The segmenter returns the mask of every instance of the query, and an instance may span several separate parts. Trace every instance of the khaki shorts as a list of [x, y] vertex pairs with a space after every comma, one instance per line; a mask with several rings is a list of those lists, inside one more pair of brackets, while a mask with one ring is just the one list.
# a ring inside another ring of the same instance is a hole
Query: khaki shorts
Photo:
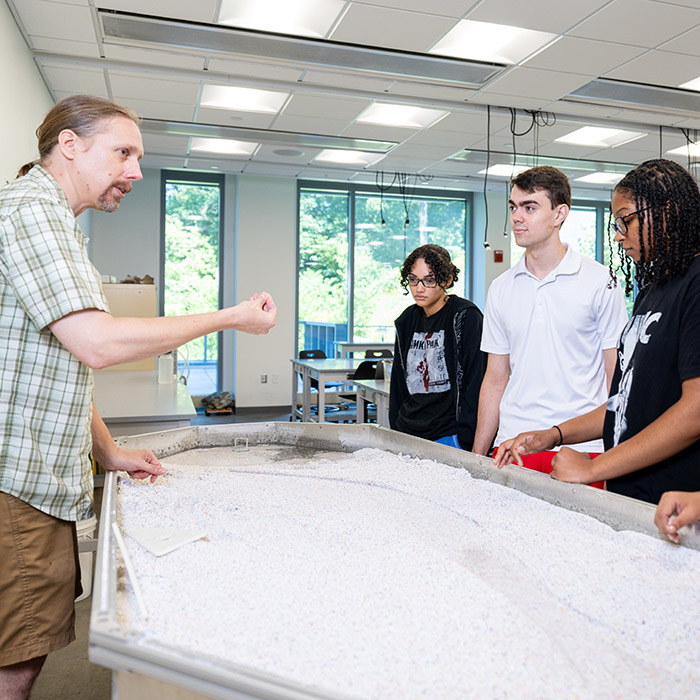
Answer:
[[10, 665], [42, 656], [65, 646], [75, 639], [74, 626], [74, 601], [81, 591], [78, 551], [75, 523], [61, 520], [40, 511], [11, 495], [0, 492], [0, 600], [0, 666]]

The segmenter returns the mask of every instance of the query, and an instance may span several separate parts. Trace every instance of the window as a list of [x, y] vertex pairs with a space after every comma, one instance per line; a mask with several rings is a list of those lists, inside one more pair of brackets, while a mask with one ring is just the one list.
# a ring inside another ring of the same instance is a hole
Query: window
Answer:
[[[220, 247], [222, 226], [221, 213], [223, 209], [223, 176], [206, 174], [162, 171], [162, 260], [160, 300], [161, 313], [166, 316], [208, 312], [220, 309], [220, 268], [221, 264]], [[178, 349], [178, 371], [186, 377], [190, 395], [201, 396], [217, 391], [220, 385], [219, 346], [220, 334], [214, 333], [189, 342]]]
[[470, 215], [470, 199], [463, 193], [436, 193], [428, 190], [412, 191], [410, 198], [389, 192], [383, 194], [358, 187], [325, 188], [312, 183], [301, 183], [299, 190], [299, 262], [298, 349], [322, 349], [329, 356], [335, 356], [335, 342], [349, 340], [360, 342], [393, 342], [395, 319], [412, 300], [404, 295], [399, 283], [400, 268], [406, 256], [417, 247], [426, 243], [435, 243], [447, 248], [462, 274], [452, 291], [461, 296], [470, 296], [470, 258], [467, 243], [467, 225]]

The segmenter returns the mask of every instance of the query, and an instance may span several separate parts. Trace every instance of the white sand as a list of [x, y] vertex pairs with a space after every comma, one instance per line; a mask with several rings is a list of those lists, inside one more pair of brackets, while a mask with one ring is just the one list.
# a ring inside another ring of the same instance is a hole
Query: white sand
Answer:
[[696, 697], [700, 691], [700, 554], [638, 533], [618, 533], [595, 520], [490, 483], [474, 479], [464, 470], [371, 449], [310, 460], [286, 447], [240, 451], [229, 448], [188, 451], [164, 460], [170, 472], [153, 485], [120, 479], [120, 522], [122, 526], [204, 528], [211, 536], [157, 559], [127, 538], [150, 617], [143, 623], [127, 580], [120, 598], [120, 614], [131, 628], [145, 632], [145, 644], [161, 642], [247, 666], [329, 692], [360, 698], [649, 698]]

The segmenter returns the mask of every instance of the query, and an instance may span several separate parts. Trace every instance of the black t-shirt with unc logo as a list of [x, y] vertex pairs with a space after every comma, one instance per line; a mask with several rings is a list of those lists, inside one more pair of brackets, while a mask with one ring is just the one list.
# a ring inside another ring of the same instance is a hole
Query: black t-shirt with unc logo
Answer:
[[[632, 316], [624, 330], [618, 345], [618, 360], [612, 383], [604, 427], [604, 441], [606, 450], [639, 433], [681, 398], [683, 381], [700, 375], [700, 258], [695, 258], [687, 272], [662, 286], [653, 285], [638, 296]], [[700, 491], [700, 440], [679, 453], [657, 464], [608, 481], [608, 490], [654, 503], [668, 490]]]

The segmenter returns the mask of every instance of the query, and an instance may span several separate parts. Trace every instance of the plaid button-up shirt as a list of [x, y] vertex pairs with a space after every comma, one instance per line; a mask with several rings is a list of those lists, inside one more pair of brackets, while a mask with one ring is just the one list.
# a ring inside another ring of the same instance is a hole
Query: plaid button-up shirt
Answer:
[[48, 328], [49, 324], [72, 312], [92, 308], [108, 311], [97, 271], [88, 259], [85, 237], [78, 226], [65, 194], [51, 175], [38, 165], [28, 175], [0, 188], [0, 490], [13, 495], [42, 511], [64, 520], [78, 520], [88, 516], [92, 509], [92, 477], [90, 463], [93, 380], [92, 371], [64, 348]]

